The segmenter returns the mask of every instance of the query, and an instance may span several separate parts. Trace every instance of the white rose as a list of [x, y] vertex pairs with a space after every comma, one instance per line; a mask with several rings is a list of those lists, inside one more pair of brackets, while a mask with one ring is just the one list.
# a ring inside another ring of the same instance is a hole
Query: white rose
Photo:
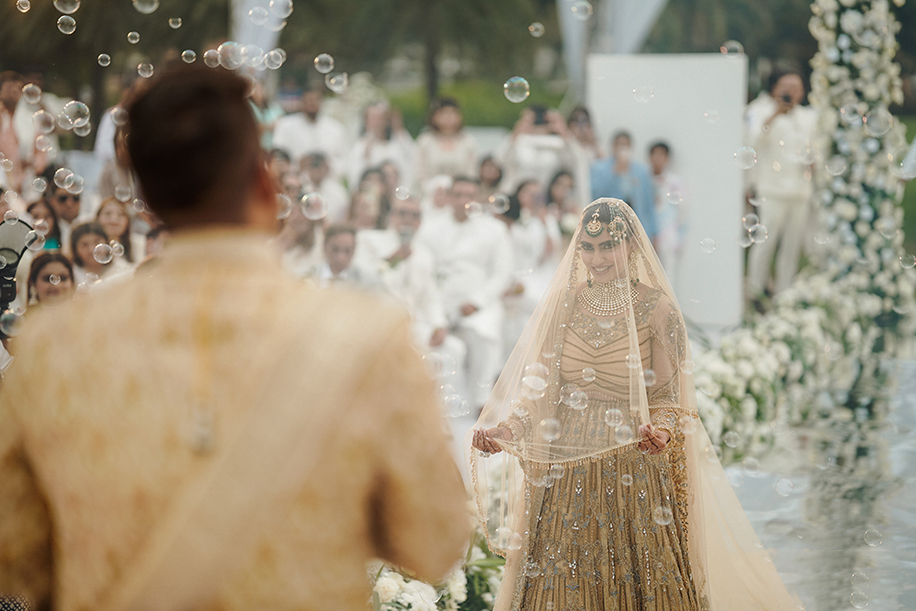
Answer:
[[397, 595], [400, 589], [398, 583], [393, 579], [387, 576], [383, 576], [378, 579], [373, 590], [379, 595], [379, 600], [383, 603], [388, 603], [393, 601]]

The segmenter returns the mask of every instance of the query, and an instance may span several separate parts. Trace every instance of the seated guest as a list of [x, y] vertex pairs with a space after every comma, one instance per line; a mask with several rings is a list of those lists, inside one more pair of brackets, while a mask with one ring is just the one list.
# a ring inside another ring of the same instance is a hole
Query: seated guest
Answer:
[[347, 221], [351, 225], [358, 231], [370, 229], [378, 229], [382, 226], [381, 199], [376, 193], [367, 190], [355, 192], [352, 197], [349, 212], [347, 216]]
[[76, 224], [81, 212], [81, 194], [73, 194], [64, 189], [56, 186], [51, 179], [45, 193], [45, 200], [55, 211], [60, 229], [60, 237], [63, 254], [72, 255], [70, 249], [70, 235], [72, 227]]
[[503, 172], [502, 168], [497, 162], [493, 156], [487, 155], [481, 162], [479, 168], [479, 177], [481, 198], [485, 200], [491, 195], [498, 192], [500, 184], [503, 178]]
[[70, 246], [74, 265], [73, 269], [74, 279], [78, 287], [87, 287], [99, 280], [103, 279], [107, 280], [130, 272], [130, 266], [124, 262], [123, 257], [116, 257], [105, 248], [100, 254], [96, 254], [96, 247], [109, 244], [109, 240], [105, 231], [99, 223], [85, 223], [74, 228], [71, 234]]
[[337, 181], [329, 177], [330, 167], [325, 155], [321, 153], [313, 153], [302, 159], [302, 172], [307, 184], [308, 191], [320, 192], [327, 204], [328, 210], [326, 221], [335, 224], [345, 222], [348, 210], [349, 198], [346, 188]]
[[[27, 212], [31, 217], [36, 225], [40, 222], [45, 223], [44, 231], [38, 231], [45, 236], [44, 250], [60, 250], [62, 245], [61, 238], [61, 231], [56, 212], [52, 206], [44, 200], [40, 200], [28, 205]], [[34, 229], [38, 230], [37, 225]]]
[[28, 279], [28, 291], [31, 308], [40, 303], [41, 306], [55, 305], [65, 301], [71, 297], [76, 289], [73, 274], [73, 266], [67, 257], [59, 253], [41, 253], [32, 262]]
[[123, 248], [123, 259], [133, 265], [144, 257], [145, 238], [132, 234], [130, 227], [130, 216], [127, 209], [127, 204], [115, 198], [108, 198], [103, 200], [96, 214], [96, 221], [104, 230], [109, 243], [114, 242], [120, 243]]
[[350, 226], [342, 225], [332, 225], [325, 230], [324, 243], [324, 260], [317, 274], [317, 279], [320, 285], [327, 286], [333, 283], [341, 282], [359, 284], [360, 280], [360, 274], [352, 265], [356, 242], [356, 230]]

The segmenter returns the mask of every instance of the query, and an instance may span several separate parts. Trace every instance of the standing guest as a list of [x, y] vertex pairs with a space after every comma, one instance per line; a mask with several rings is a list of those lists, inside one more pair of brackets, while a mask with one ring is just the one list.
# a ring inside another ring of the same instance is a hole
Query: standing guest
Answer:
[[67, 257], [59, 253], [41, 253], [32, 261], [28, 279], [28, 290], [30, 310], [36, 305], [46, 306], [59, 304], [69, 299], [74, 294], [75, 286], [72, 263]]
[[591, 192], [594, 199], [605, 197], [615, 198], [623, 200], [635, 211], [651, 240], [655, 240], [658, 232], [655, 205], [655, 187], [648, 168], [643, 164], [632, 159], [632, 138], [627, 131], [619, 131], [612, 136], [612, 157], [595, 161], [591, 167], [590, 176]]
[[306, 218], [300, 206], [294, 206], [292, 211], [287, 218], [283, 220], [282, 228], [277, 238], [277, 243], [282, 253], [282, 266], [295, 277], [301, 279], [314, 275], [316, 271], [321, 266], [323, 258], [323, 234], [321, 221], [316, 221]]
[[489, 214], [473, 213], [474, 208], [468, 204], [479, 201], [479, 184], [469, 177], [455, 177], [450, 192], [451, 215], [438, 215], [420, 228], [419, 240], [431, 250], [436, 260], [440, 292], [452, 332], [464, 342], [467, 348], [466, 377], [468, 387], [466, 399], [475, 407], [482, 407], [500, 365], [503, 317], [502, 296], [510, 285], [513, 266], [511, 242], [506, 227]]
[[681, 253], [687, 230], [688, 206], [684, 200], [685, 189], [682, 178], [670, 171], [670, 146], [664, 142], [656, 142], [649, 147], [649, 159], [655, 185], [655, 203], [657, 227], [657, 253], [676, 291], [679, 285]]
[[130, 223], [130, 218], [127, 208], [127, 204], [115, 198], [107, 198], [101, 203], [96, 215], [96, 221], [104, 230], [109, 242], [118, 242], [124, 247], [123, 258], [127, 263], [134, 264], [143, 258], [144, 254], [145, 238], [141, 235], [132, 234]]
[[408, 320], [400, 311], [344, 291], [319, 291], [285, 275], [266, 240], [276, 223], [277, 199], [260, 150], [257, 125], [247, 100], [248, 82], [228, 71], [182, 64], [156, 73], [128, 104], [131, 160], [148, 204], [174, 233], [158, 264], [115, 291], [92, 292], [51, 316], [39, 314], [17, 340], [17, 360], [0, 396], [0, 589], [38, 608], [84, 609], [199, 609], [308, 608], [316, 603], [341, 611], [363, 610], [370, 593], [364, 567], [372, 556], [397, 564], [427, 580], [439, 580], [463, 554], [469, 532], [465, 491], [442, 430], [435, 390], [410, 340]]
[[302, 96], [301, 111], [278, 119], [275, 125], [273, 137], [273, 146], [286, 152], [296, 167], [301, 167], [302, 158], [311, 153], [320, 152], [328, 159], [332, 178], [340, 180], [346, 175], [346, 161], [349, 149], [345, 128], [337, 120], [320, 113], [324, 95], [324, 88], [316, 86], [305, 91]]
[[268, 99], [263, 83], [259, 79], [254, 79], [251, 93], [250, 102], [261, 132], [260, 142], [262, 147], [265, 151], [269, 151], [273, 149], [273, 132], [277, 121], [285, 114], [281, 106], [274, 101]]
[[351, 189], [356, 185], [367, 168], [379, 167], [386, 162], [392, 162], [396, 165], [405, 184], [409, 184], [414, 161], [414, 141], [404, 127], [401, 114], [384, 103], [369, 105], [365, 110], [363, 118], [363, 133], [353, 147], [349, 159], [348, 177]]
[[548, 208], [555, 210], [556, 213], [560, 215], [568, 213], [579, 214], [579, 206], [577, 197], [575, 195], [575, 182], [572, 173], [566, 170], [560, 170], [553, 177], [548, 185], [546, 195]]
[[12, 191], [21, 192], [25, 171], [29, 163], [30, 156], [29, 152], [33, 146], [32, 134], [18, 133], [16, 116], [24, 84], [24, 80], [21, 74], [10, 71], [0, 72], [0, 154], [12, 163], [13, 167], [9, 172], [5, 172], [5, 182]]
[[321, 193], [328, 205], [327, 221], [333, 224], [342, 223], [346, 218], [348, 209], [349, 199], [347, 191], [339, 182], [329, 178], [330, 169], [326, 157], [320, 153], [313, 153], [303, 158], [301, 168], [309, 191], [315, 191]]
[[427, 129], [417, 138], [417, 167], [414, 179], [415, 185], [423, 185], [430, 179], [437, 175], [473, 175], [477, 162], [477, 143], [465, 130], [461, 108], [453, 98], [442, 98], [432, 103], [427, 119]]
[[510, 136], [500, 147], [497, 154], [504, 171], [501, 188], [505, 193], [513, 192], [521, 182], [532, 179], [543, 180], [562, 169], [570, 171], [576, 175], [587, 172], [584, 166], [580, 169], [584, 159], [579, 153], [579, 146], [574, 136], [567, 130], [566, 123], [559, 112], [538, 105], [534, 105], [523, 110]]
[[162, 225], [158, 225], [151, 228], [146, 235], [146, 245], [145, 249], [146, 259], [160, 256], [171, 233]]
[[44, 233], [45, 239], [44, 250], [60, 250], [62, 245], [60, 225], [58, 221], [57, 215], [53, 207], [43, 199], [28, 205], [27, 212], [32, 218], [35, 223], [42, 222], [46, 225], [47, 229]]
[[353, 284], [358, 284], [362, 281], [360, 271], [352, 265], [356, 246], [356, 230], [352, 227], [345, 225], [332, 225], [324, 232], [324, 260], [317, 274], [317, 279], [320, 285], [327, 286], [333, 283], [343, 282]]
[[812, 178], [813, 165], [800, 151], [810, 149], [815, 136], [817, 113], [811, 107], [800, 105], [805, 95], [804, 81], [798, 72], [776, 72], [771, 75], [767, 92], [763, 92], [746, 108], [747, 144], [756, 151], [757, 162], [750, 178], [749, 190], [751, 198], [756, 198], [759, 222], [767, 228], [768, 239], [750, 248], [747, 281], [748, 297], [757, 298], [767, 289], [774, 252], [776, 256], [773, 290], [778, 292], [788, 287], [797, 273], [800, 254], [811, 216]]
[[579, 144], [581, 149], [586, 155], [589, 165], [604, 156], [603, 152], [593, 128], [589, 112], [586, 108], [579, 106], [571, 111], [567, 119], [567, 127], [571, 134], [575, 137]]
[[102, 226], [97, 223], [85, 223], [76, 227], [72, 231], [70, 239], [70, 245], [74, 267], [74, 279], [78, 286], [88, 286], [99, 280], [106, 280], [124, 275], [130, 271], [130, 266], [124, 262], [123, 257], [106, 257], [102, 255], [96, 256], [96, 246], [109, 244], [109, 239]]
[[485, 200], [498, 191], [503, 178], [503, 172], [502, 168], [493, 156], [488, 155], [481, 161], [478, 172], [480, 187], [481, 197]]
[[273, 179], [279, 183], [280, 178], [291, 171], [292, 167], [291, 163], [291, 159], [288, 152], [276, 148], [270, 151], [268, 161], [268, 172]]
[[72, 254], [70, 250], [70, 233], [80, 215], [81, 207], [81, 194], [70, 193], [67, 189], [58, 187], [51, 180], [44, 194], [44, 199], [55, 212], [60, 230], [62, 252], [68, 256]]

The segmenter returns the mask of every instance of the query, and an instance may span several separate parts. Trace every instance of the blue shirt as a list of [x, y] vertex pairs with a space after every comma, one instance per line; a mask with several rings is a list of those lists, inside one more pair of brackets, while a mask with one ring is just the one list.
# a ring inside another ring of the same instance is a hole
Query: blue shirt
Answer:
[[606, 158], [595, 161], [590, 168], [590, 178], [592, 199], [607, 197], [620, 199], [626, 202], [635, 212], [650, 239], [655, 239], [657, 232], [657, 225], [655, 205], [655, 186], [647, 166], [636, 162], [631, 162], [628, 173], [622, 174], [615, 173], [613, 158]]

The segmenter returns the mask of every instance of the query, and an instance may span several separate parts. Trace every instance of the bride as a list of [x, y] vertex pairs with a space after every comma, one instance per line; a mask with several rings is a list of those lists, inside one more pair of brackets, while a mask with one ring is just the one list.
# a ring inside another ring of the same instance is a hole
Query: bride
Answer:
[[735, 497], [697, 413], [692, 362], [682, 314], [655, 252], [634, 212], [621, 200], [601, 198], [585, 209], [567, 253], [498, 380], [474, 430], [469, 433], [471, 474], [476, 493], [479, 517], [493, 550], [508, 560], [495, 607], [496, 611], [651, 610], [793, 610], [801, 607], [786, 590]]

